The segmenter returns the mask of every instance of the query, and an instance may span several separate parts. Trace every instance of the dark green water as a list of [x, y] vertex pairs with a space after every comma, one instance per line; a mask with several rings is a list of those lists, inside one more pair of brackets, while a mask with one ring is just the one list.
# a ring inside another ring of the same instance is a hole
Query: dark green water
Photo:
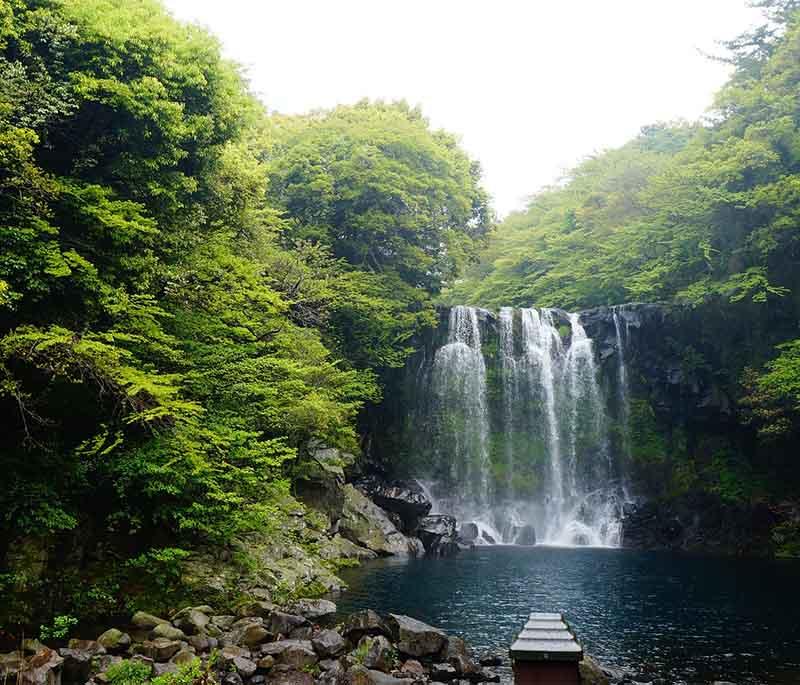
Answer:
[[632, 670], [642, 682], [659, 676], [671, 683], [708, 683], [718, 679], [738, 683], [800, 684], [800, 563], [708, 558], [623, 550], [497, 547], [476, 549], [451, 559], [435, 559], [378, 561], [343, 573], [352, 589], [336, 598], [343, 613], [363, 608], [406, 613], [466, 638], [479, 652], [492, 648], [506, 649], [531, 610], [563, 612], [586, 650], [603, 663]]

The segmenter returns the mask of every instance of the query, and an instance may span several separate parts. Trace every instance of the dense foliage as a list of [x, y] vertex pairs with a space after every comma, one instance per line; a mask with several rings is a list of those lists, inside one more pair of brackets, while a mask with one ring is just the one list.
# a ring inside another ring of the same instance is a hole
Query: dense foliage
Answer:
[[800, 308], [800, 6], [792, 0], [764, 0], [767, 24], [726, 44], [733, 75], [717, 96], [707, 119], [698, 124], [661, 124], [645, 128], [629, 144], [585, 160], [563, 182], [534, 196], [526, 210], [512, 215], [499, 226], [477, 266], [445, 294], [448, 301], [484, 305], [554, 306], [575, 309], [634, 301], [669, 302], [695, 309], [704, 321], [708, 339], [703, 356], [689, 349], [681, 352], [696, 367], [713, 368], [731, 396], [739, 399], [739, 422], [752, 427], [759, 437], [752, 463], [745, 463], [731, 480], [754, 486], [753, 467], [783, 486], [786, 473], [795, 473], [796, 442], [800, 425], [798, 346], [798, 320]]
[[[168, 581], [189, 550], [208, 543], [224, 546], [250, 530], [282, 535], [282, 521], [300, 506], [291, 497], [292, 478], [311, 439], [357, 453], [356, 417], [365, 403], [379, 400], [382, 371], [403, 364], [412, 334], [432, 321], [432, 297], [461, 267], [490, 225], [486, 197], [478, 186], [478, 170], [446, 133], [432, 131], [420, 113], [402, 104], [364, 103], [295, 119], [265, 114], [234, 65], [222, 60], [218, 43], [203, 30], [174, 21], [156, 0], [1, 0], [0, 5], [0, 304], [0, 466], [5, 474], [0, 499], [0, 557], [10, 561], [0, 580], [0, 596], [21, 598], [4, 615], [24, 621], [31, 613], [24, 597], [49, 597], [53, 607], [82, 610], [95, 592], [115, 611], [130, 589], [124, 576], [103, 587], [91, 585], [93, 563], [106, 559], [139, 580], [146, 566]], [[59, 595], [37, 564], [10, 564], [27, 554], [38, 562], [55, 544], [82, 572], [86, 592], [79, 598]]]

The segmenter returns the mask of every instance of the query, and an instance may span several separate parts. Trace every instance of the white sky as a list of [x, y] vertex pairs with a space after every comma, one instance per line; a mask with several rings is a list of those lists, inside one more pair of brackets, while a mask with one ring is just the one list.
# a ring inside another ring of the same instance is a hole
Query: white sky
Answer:
[[292, 114], [366, 98], [401, 99], [420, 105], [433, 124], [459, 134], [465, 148], [483, 164], [485, 184], [500, 215], [523, 205], [525, 197], [551, 182], [587, 154], [624, 143], [645, 124], [678, 118], [697, 119], [711, 103], [712, 94], [727, 78], [727, 66], [705, 59], [698, 50], [715, 51], [715, 41], [730, 38], [758, 21], [757, 11], [747, 8], [745, 0], [334, 0], [165, 0], [168, 7], [181, 19], [198, 21], [221, 38], [227, 55], [244, 65], [253, 87], [270, 109]]

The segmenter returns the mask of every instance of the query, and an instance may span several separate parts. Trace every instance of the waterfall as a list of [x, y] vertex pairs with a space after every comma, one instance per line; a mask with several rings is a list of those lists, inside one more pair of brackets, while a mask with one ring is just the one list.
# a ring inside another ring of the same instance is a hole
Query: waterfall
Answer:
[[496, 318], [489, 311], [458, 305], [449, 311], [446, 340], [434, 353], [430, 375], [429, 398], [415, 398], [428, 415], [415, 426], [425, 463], [429, 488], [441, 512], [456, 515], [462, 523], [475, 523], [481, 532], [479, 542], [514, 542], [524, 526], [534, 526], [539, 543], [559, 545], [619, 546], [621, 507], [627, 496], [609, 430], [610, 420], [605, 401], [611, 396], [618, 411], [610, 416], [622, 422], [626, 435], [628, 418], [627, 377], [623, 345], [623, 329], [618, 310], [612, 310], [617, 353], [614, 387], [606, 393], [601, 386], [593, 340], [586, 333], [579, 314], [558, 310], [502, 307]]
[[474, 513], [488, 510], [489, 501], [489, 418], [486, 400], [486, 367], [481, 345], [481, 338], [477, 312], [474, 307], [456, 306], [450, 310], [447, 343], [436, 351], [433, 363], [433, 389], [438, 418], [439, 460], [449, 471], [453, 481], [464, 485], [465, 491], [455, 496], [460, 511]]

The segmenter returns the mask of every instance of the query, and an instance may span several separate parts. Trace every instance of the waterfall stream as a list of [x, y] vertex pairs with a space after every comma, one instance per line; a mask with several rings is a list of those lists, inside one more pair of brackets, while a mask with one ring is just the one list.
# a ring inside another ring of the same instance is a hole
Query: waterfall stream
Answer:
[[[438, 511], [455, 515], [463, 523], [475, 523], [479, 543], [513, 543], [529, 536], [532, 527], [540, 544], [619, 546], [622, 504], [627, 500], [621, 457], [612, 449], [610, 422], [621, 424], [625, 451], [629, 413], [624, 343], [627, 332], [616, 309], [612, 310], [617, 355], [614, 388], [610, 391], [602, 387], [594, 342], [587, 334], [579, 315], [546, 309], [502, 307], [497, 316], [473, 307], [455, 306], [449, 312], [446, 340], [435, 351], [429, 373], [417, 391], [428, 395], [419, 404], [424, 414], [415, 423], [415, 440], [420, 452], [431, 457], [421, 468]], [[490, 317], [493, 322], [491, 340], [481, 339]], [[614, 403], [613, 416], [609, 417], [609, 396]]]

